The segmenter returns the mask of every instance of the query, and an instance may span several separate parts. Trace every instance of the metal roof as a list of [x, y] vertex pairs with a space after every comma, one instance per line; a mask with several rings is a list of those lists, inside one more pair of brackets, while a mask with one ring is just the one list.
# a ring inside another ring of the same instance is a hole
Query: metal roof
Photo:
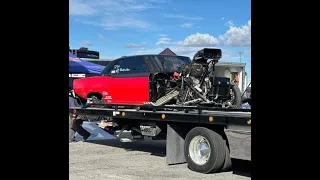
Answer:
[[161, 55], [176, 55], [173, 51], [168, 48], [167, 48], [160, 53], [158, 54]]

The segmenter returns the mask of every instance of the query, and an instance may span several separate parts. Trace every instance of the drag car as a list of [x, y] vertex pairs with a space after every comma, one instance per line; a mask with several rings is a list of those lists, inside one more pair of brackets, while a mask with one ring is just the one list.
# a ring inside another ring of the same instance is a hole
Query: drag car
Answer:
[[100, 100], [101, 102], [109, 104], [138, 105], [145, 105], [147, 104], [155, 106], [168, 105], [194, 106], [203, 105], [210, 106], [233, 107], [240, 105], [241, 101], [241, 96], [239, 88], [230, 81], [230, 78], [224, 77], [215, 77], [214, 70], [215, 65], [222, 56], [222, 53], [220, 49], [205, 48], [197, 52], [192, 60], [188, 57], [183, 56], [161, 55], [144, 55], [128, 56], [117, 59], [108, 64], [102, 72], [101, 76], [97, 76], [79, 79], [74, 80], [73, 87], [75, 94], [83, 99], [91, 98]]

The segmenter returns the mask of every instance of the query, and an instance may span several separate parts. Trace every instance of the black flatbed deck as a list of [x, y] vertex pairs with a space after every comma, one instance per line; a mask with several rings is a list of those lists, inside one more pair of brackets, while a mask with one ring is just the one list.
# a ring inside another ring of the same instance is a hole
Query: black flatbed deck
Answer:
[[154, 121], [155, 123], [162, 122], [166, 124], [166, 141], [167, 139], [166, 148], [167, 164], [170, 165], [184, 163], [186, 162], [184, 149], [186, 134], [194, 127], [208, 127], [212, 125], [220, 125], [224, 126], [223, 130], [226, 136], [229, 146], [231, 158], [246, 160], [251, 161], [251, 109], [235, 109], [219, 108], [197, 107], [191, 107], [185, 106], [181, 107], [163, 106], [160, 107], [140, 106], [114, 105], [96, 104], [96, 107], [81, 107], [69, 108], [69, 114], [86, 115], [92, 115], [112, 117], [114, 118], [110, 121], [116, 120], [116, 122], [123, 121], [124, 125], [129, 123], [131, 121], [145, 121], [147, 122]]
[[69, 113], [73, 114], [75, 109], [77, 115], [92, 115], [109, 116], [114, 118], [125, 119], [135, 119], [153, 121], [183, 122], [188, 123], [201, 123], [210, 124], [233, 125], [250, 125], [251, 121], [251, 109], [237, 109], [219, 108], [201, 107], [179, 106], [143, 106], [121, 105], [112, 105], [112, 107], [106, 107], [107, 105], [98, 104], [94, 104], [105, 107], [83, 107], [69, 108]]

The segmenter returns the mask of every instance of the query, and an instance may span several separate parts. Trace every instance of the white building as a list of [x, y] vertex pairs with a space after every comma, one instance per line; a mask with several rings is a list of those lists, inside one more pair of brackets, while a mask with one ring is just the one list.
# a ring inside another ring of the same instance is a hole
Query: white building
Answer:
[[218, 62], [215, 67], [215, 74], [218, 76], [227, 77], [231, 79], [232, 81], [236, 79], [237, 81], [238, 86], [241, 92], [242, 92], [246, 89], [248, 82], [248, 78], [245, 69], [246, 64], [245, 63], [227, 62]]

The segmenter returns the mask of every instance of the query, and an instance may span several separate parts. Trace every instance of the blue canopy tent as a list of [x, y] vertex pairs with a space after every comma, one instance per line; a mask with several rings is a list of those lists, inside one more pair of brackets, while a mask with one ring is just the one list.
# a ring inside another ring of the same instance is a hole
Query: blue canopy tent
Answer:
[[69, 73], [76, 73], [93, 74], [100, 74], [105, 67], [105, 66], [100, 65], [89, 62], [81, 59], [77, 57], [73, 54], [70, 51], [69, 54]]

